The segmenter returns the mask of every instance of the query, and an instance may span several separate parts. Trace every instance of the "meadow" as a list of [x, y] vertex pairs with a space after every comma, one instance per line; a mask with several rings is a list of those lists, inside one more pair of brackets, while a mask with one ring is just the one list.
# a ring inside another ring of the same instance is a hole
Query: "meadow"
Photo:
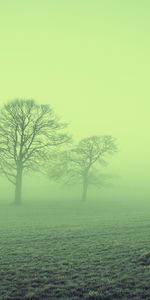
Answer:
[[53, 300], [75, 300], [79, 299], [86, 300], [111, 300], [116, 299], [133, 300], [150, 299], [150, 220], [149, 216], [150, 206], [149, 202], [123, 201], [116, 201], [109, 199], [102, 201], [89, 201], [85, 204], [75, 200], [67, 201], [56, 200], [49, 202], [48, 201], [38, 202], [34, 201], [25, 203], [18, 208], [8, 202], [0, 204], [0, 300], [18, 300], [22, 299], [33, 300], [44, 300], [48, 299]]

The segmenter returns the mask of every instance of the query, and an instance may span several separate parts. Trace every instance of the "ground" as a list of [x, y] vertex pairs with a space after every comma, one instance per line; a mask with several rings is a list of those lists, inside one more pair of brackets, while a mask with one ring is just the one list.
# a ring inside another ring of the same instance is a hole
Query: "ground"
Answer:
[[39, 300], [43, 299], [58, 300], [75, 300], [80, 299], [85, 300], [111, 300], [116, 299], [133, 300], [150, 299], [150, 247], [149, 243], [150, 233], [150, 224], [149, 211], [147, 204], [143, 205], [133, 203], [104, 202], [102, 201], [98, 203], [90, 201], [86, 203], [63, 201], [55, 201], [39, 203], [35, 202], [23, 204], [21, 207], [16, 207], [7, 203], [0, 204], [0, 300], [14, 300], [25, 299]]

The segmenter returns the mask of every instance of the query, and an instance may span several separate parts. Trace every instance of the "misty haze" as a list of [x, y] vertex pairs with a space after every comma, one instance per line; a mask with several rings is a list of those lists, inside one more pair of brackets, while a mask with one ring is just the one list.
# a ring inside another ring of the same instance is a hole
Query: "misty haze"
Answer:
[[150, 245], [149, 241], [150, 217], [150, 192], [149, 185], [150, 171], [149, 148], [149, 92], [149, 52], [150, 4], [146, 1], [96, 1], [42, 1], [28, 0], [24, 2], [10, 0], [9, 3], [0, 3], [0, 63], [1, 67], [0, 114], [0, 300], [122, 300], [150, 300]]

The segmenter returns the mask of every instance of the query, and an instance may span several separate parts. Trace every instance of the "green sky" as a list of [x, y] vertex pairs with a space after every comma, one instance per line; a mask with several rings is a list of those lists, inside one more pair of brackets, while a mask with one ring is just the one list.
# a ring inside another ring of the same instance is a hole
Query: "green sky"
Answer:
[[149, 152], [150, 140], [149, 136], [150, 90], [149, 78], [150, 72], [150, 1], [142, 0], [78, 0], [74, 1], [60, 0], [17, 0], [0, 0], [0, 80], [1, 84], [0, 95], [1, 103], [17, 97], [30, 97], [44, 103], [50, 103], [64, 120], [70, 123], [70, 129], [77, 138], [93, 134], [111, 134], [118, 138], [120, 152], [113, 161], [111, 165], [112, 169], [129, 179], [131, 185], [147, 185], [150, 165]]

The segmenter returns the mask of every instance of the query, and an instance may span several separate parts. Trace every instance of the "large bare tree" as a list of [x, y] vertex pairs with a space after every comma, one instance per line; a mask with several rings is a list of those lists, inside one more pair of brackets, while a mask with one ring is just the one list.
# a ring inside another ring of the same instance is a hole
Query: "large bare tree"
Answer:
[[108, 185], [108, 180], [113, 178], [117, 176], [112, 174], [107, 174], [100, 172], [98, 168], [97, 169], [98, 164], [105, 165], [107, 164], [108, 157], [117, 151], [116, 141], [112, 136], [108, 135], [102, 136], [91, 136], [87, 138], [82, 139], [76, 146], [74, 146], [72, 150], [63, 153], [59, 156], [55, 156], [55, 160], [53, 160], [53, 164], [48, 168], [47, 176], [57, 181], [63, 180], [64, 183], [69, 183], [73, 184], [78, 183], [82, 184], [82, 200], [86, 200], [87, 196], [88, 186], [92, 184], [100, 187], [104, 185]]
[[38, 105], [34, 100], [30, 100], [16, 99], [4, 105], [0, 112], [0, 171], [6, 176], [9, 181], [15, 185], [15, 203], [17, 204], [21, 203], [22, 187], [22, 181], [23, 173], [26, 171], [36, 170], [41, 167], [42, 163], [49, 157], [50, 150], [69, 141], [69, 136], [64, 133], [65, 124], [61, 123], [49, 105]]

